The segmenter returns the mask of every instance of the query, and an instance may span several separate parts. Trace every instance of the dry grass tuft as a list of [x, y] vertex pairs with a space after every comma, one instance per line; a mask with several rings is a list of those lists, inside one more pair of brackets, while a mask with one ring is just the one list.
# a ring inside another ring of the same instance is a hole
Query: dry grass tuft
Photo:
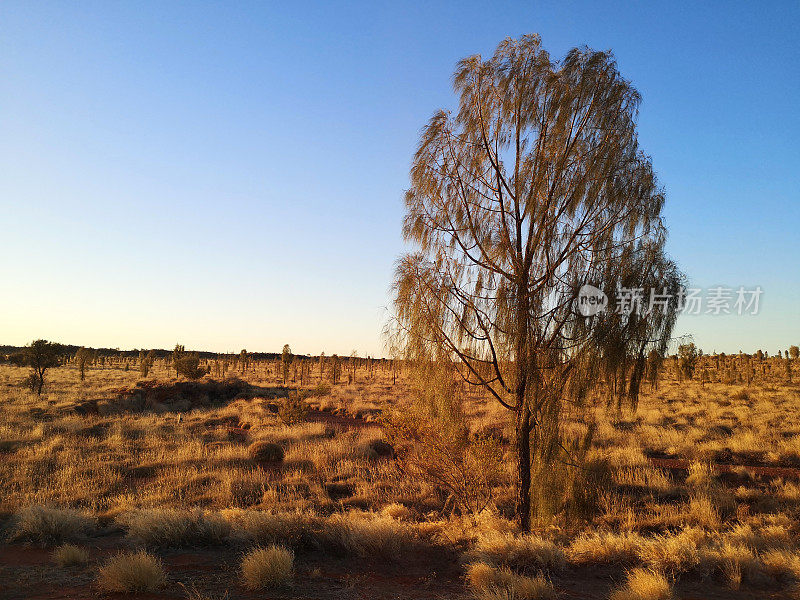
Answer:
[[796, 551], [782, 550], [772, 550], [762, 554], [761, 559], [766, 573], [778, 580], [785, 580], [800, 581], [800, 555]]
[[186, 595], [186, 600], [229, 600], [229, 593], [226, 591], [219, 595], [200, 591], [193, 585], [191, 588], [186, 586], [182, 583], [178, 583], [183, 589]]
[[550, 582], [541, 575], [533, 578], [517, 574], [506, 568], [498, 569], [484, 563], [479, 562], [469, 565], [466, 578], [477, 600], [550, 600], [556, 597], [555, 589]]
[[29, 506], [16, 513], [12, 530], [10, 536], [10, 541], [27, 541], [48, 544], [57, 543], [76, 538], [91, 531], [94, 527], [94, 520], [77, 511], [69, 509], [60, 509], [43, 506]]
[[566, 563], [564, 553], [560, 548], [553, 543], [535, 535], [526, 535], [516, 536], [511, 533], [497, 533], [483, 535], [478, 540], [474, 554], [474, 558], [478, 561], [501, 567], [507, 567], [518, 572], [525, 572], [542, 571], [550, 573], [562, 570]]
[[251, 510], [231, 509], [222, 511], [222, 515], [232, 526], [231, 537], [247, 543], [262, 545], [271, 545], [275, 544], [297, 549], [310, 544], [318, 527], [316, 517], [300, 513], [274, 513]]
[[83, 548], [70, 544], [63, 544], [54, 551], [52, 557], [53, 561], [60, 567], [67, 567], [85, 564], [89, 559], [89, 553]]
[[700, 570], [706, 574], [719, 577], [732, 589], [738, 589], [742, 582], [757, 584], [764, 583], [767, 577], [762, 563], [751, 549], [741, 545], [737, 545], [727, 541], [723, 541], [711, 547], [700, 549]]
[[719, 511], [711, 499], [704, 495], [698, 495], [691, 498], [688, 504], [686, 512], [686, 521], [691, 524], [709, 529], [716, 529], [720, 527], [721, 521]]
[[794, 543], [792, 534], [785, 526], [777, 524], [773, 525], [766, 525], [755, 530], [750, 524], [738, 524], [724, 537], [733, 544], [745, 546], [755, 551], [763, 551], [775, 549], [783, 549], [791, 547]]
[[715, 484], [712, 465], [697, 461], [693, 461], [688, 468], [688, 475], [686, 481], [687, 485], [694, 489], [703, 490], [710, 490]]
[[127, 593], [138, 592], [153, 592], [164, 584], [166, 577], [160, 560], [144, 551], [133, 553], [121, 553], [113, 557], [100, 569], [98, 581], [98, 585], [102, 591]]
[[580, 565], [591, 564], [633, 564], [638, 562], [640, 554], [647, 541], [636, 533], [624, 533], [600, 532], [596, 533], [585, 534], [575, 539], [569, 546], [566, 551], [567, 558], [571, 563]]
[[177, 547], [218, 544], [223, 542], [230, 532], [231, 526], [222, 516], [197, 510], [149, 509], [141, 509], [122, 515], [117, 521], [126, 528], [129, 536], [138, 540], [149, 546], [158, 547]]
[[639, 548], [639, 556], [644, 563], [655, 571], [675, 575], [690, 571], [697, 567], [700, 561], [698, 547], [707, 537], [705, 530], [694, 527], [689, 527], [672, 536], [659, 536], [649, 540]]
[[405, 524], [388, 517], [372, 513], [362, 513], [353, 511], [348, 513], [338, 513], [331, 516], [325, 523], [321, 535], [325, 544], [333, 549], [363, 557], [378, 557], [389, 560], [397, 560], [403, 552], [412, 549], [415, 541], [412, 529]]
[[293, 564], [294, 556], [291, 550], [275, 545], [264, 548], [255, 548], [245, 555], [242, 561], [242, 573], [245, 585], [250, 590], [254, 590], [277, 587], [288, 584], [291, 580], [293, 573]]
[[628, 572], [626, 584], [622, 587], [611, 593], [610, 600], [670, 600], [674, 597], [671, 584], [663, 574], [649, 569], [637, 568]]
[[413, 516], [413, 511], [406, 506], [395, 502], [387, 505], [381, 510], [381, 514], [397, 520], [405, 521], [410, 520]]

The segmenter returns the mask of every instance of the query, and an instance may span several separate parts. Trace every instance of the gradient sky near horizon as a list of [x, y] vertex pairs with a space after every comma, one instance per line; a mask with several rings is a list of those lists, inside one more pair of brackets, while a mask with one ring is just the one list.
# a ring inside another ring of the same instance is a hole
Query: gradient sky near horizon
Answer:
[[277, 351], [288, 342], [296, 353], [380, 354], [394, 262], [404, 249], [400, 230], [409, 165], [422, 126], [436, 109], [456, 106], [450, 78], [456, 61], [470, 54], [489, 55], [503, 38], [537, 31], [554, 58], [581, 44], [614, 51], [621, 71], [641, 92], [640, 139], [667, 191], [668, 250], [696, 286], [762, 286], [761, 309], [757, 316], [682, 316], [676, 333], [691, 334], [704, 351], [775, 351], [800, 342], [800, 135], [799, 2], [696, 2], [642, 3], [592, 2], [311, 3], [179, 2], [41, 2], [5, 0], [0, 6], [0, 344], [22, 345], [37, 337], [93, 347], [168, 348], [179, 342], [192, 349]]

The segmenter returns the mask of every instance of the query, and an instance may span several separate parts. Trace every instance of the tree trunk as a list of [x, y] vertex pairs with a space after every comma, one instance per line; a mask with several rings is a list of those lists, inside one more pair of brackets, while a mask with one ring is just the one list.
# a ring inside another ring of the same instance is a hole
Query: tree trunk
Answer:
[[531, 478], [530, 425], [531, 415], [528, 400], [529, 372], [530, 368], [528, 342], [528, 325], [529, 309], [525, 276], [518, 285], [518, 305], [516, 317], [516, 346], [515, 350], [516, 368], [515, 387], [514, 391], [516, 414], [516, 442], [517, 462], [516, 516], [521, 532], [530, 532], [531, 498]]
[[518, 524], [522, 532], [530, 532], [530, 525], [531, 501], [530, 499], [531, 481], [530, 438], [530, 409], [524, 397], [517, 397], [518, 407], [516, 411], [516, 438], [517, 482], [515, 509]]

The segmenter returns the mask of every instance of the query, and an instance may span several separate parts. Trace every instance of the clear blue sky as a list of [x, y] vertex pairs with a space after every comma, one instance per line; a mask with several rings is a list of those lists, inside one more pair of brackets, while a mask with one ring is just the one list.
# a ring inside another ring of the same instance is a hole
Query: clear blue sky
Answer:
[[621, 72], [641, 91], [640, 137], [668, 193], [669, 250], [696, 285], [763, 286], [762, 311], [757, 317], [682, 317], [678, 325], [707, 351], [778, 350], [800, 342], [800, 177], [799, 3], [600, 3], [596, 2], [444, 3], [359, 2], [314, 4], [219, 2], [5, 2], [0, 3], [0, 343], [24, 344], [36, 336], [83, 345], [129, 348], [185, 346], [213, 350], [277, 350], [288, 341], [295, 352], [379, 354], [394, 261], [403, 250], [400, 232], [403, 190], [408, 187], [408, 168], [420, 129], [436, 108], [455, 106], [450, 80], [456, 60], [474, 53], [490, 54], [502, 38], [537, 31], [554, 57], [579, 44], [615, 51]]

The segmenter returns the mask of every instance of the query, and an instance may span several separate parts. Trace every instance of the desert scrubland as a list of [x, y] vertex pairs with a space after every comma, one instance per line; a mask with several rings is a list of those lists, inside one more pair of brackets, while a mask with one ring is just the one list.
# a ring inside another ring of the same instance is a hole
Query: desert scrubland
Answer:
[[[134, 359], [111, 359], [88, 367], [83, 382], [74, 360], [48, 371], [42, 396], [22, 386], [29, 370], [11, 365], [0, 366], [0, 506], [4, 544], [0, 550], [0, 582], [3, 598], [86, 597], [140, 590], [164, 598], [262, 597], [266, 588], [271, 597], [476, 598], [791, 598], [800, 575], [800, 389], [791, 359], [726, 357], [704, 356], [688, 380], [669, 358], [656, 386], [644, 385], [636, 411], [593, 398], [578, 420], [565, 413], [564, 428], [586, 429], [586, 409], [596, 425], [591, 446], [580, 458], [579, 490], [560, 485], [569, 492], [540, 508], [530, 533], [520, 534], [512, 518], [513, 496], [509, 440], [514, 432], [506, 411], [474, 389], [461, 389], [458, 401], [468, 439], [460, 446], [445, 434], [414, 449], [402, 426], [417, 393], [414, 378], [402, 362], [343, 359], [334, 385], [330, 358], [320, 374], [318, 358], [283, 374], [280, 361], [200, 361], [211, 372], [199, 379], [177, 378], [168, 361], [156, 360], [144, 379]], [[572, 465], [559, 475], [569, 480]]]

